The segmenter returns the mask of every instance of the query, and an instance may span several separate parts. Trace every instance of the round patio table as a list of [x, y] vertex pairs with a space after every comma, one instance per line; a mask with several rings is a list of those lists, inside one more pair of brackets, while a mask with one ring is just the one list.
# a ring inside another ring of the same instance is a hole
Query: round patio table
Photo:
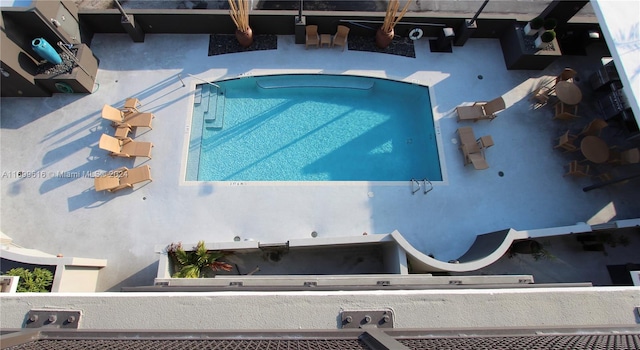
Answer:
[[561, 81], [556, 84], [555, 88], [556, 94], [559, 100], [566, 104], [571, 105], [575, 105], [579, 103], [582, 98], [582, 94], [580, 88], [572, 82]]
[[606, 142], [602, 139], [596, 136], [585, 136], [581, 142], [580, 147], [582, 153], [586, 159], [594, 163], [603, 163], [607, 161], [609, 157], [609, 148]]

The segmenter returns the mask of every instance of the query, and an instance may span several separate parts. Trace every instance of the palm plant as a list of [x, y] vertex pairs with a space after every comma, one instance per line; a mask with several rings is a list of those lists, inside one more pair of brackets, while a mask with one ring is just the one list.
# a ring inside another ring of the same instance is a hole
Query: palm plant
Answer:
[[236, 37], [241, 45], [244, 47], [247, 47], [251, 45], [253, 41], [252, 31], [249, 25], [249, 0], [228, 0], [230, 8], [230, 15], [233, 21], [237, 28], [236, 33]]
[[167, 252], [174, 261], [176, 271], [172, 277], [177, 278], [197, 278], [204, 277], [206, 267], [210, 268], [214, 271], [224, 270], [225, 271], [231, 271], [233, 265], [217, 260], [227, 255], [219, 251], [208, 251], [205, 245], [204, 241], [199, 241], [192, 251], [185, 251], [180, 243], [173, 243], [167, 248]]
[[407, 1], [405, 5], [402, 9], [398, 15], [399, 7], [399, 0], [389, 0], [384, 19], [383, 23], [376, 33], [376, 44], [381, 48], [386, 48], [391, 42], [393, 38], [394, 34], [394, 29], [395, 25], [399, 22], [406, 13], [410, 4], [410, 1]]

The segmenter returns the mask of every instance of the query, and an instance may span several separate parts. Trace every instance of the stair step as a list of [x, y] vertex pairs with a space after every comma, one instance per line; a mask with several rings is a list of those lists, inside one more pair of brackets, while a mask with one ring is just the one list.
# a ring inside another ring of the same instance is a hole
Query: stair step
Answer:
[[209, 85], [205, 84], [202, 87], [202, 96], [203, 102], [205, 105], [204, 113], [206, 113], [209, 111], [210, 105], [210, 101], [211, 93]]
[[205, 115], [205, 120], [206, 124], [205, 125], [206, 129], [220, 129], [223, 127], [224, 119], [224, 111], [226, 100], [225, 96], [219, 93], [214, 100], [216, 101], [213, 115], [212, 119]]
[[199, 84], [196, 88], [195, 94], [194, 97], [194, 104], [197, 105], [201, 104], [202, 100], [202, 86], [200, 85]]

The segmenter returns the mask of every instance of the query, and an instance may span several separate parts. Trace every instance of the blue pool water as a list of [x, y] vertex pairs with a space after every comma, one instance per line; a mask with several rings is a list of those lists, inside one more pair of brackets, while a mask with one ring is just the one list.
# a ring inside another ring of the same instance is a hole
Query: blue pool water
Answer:
[[192, 120], [186, 180], [191, 181], [404, 181], [427, 178], [435, 182], [442, 179], [428, 87], [382, 79], [351, 76], [325, 75], [277, 75], [260, 77], [249, 77], [216, 82], [220, 89], [208, 84], [198, 85]]

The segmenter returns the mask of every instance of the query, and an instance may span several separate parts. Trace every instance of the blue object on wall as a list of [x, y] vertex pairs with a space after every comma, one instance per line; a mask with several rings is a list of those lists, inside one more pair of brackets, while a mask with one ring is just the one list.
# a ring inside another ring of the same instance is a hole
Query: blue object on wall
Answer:
[[44, 59], [53, 64], [59, 64], [63, 62], [60, 56], [56, 51], [45, 39], [41, 38], [37, 38], [32, 41], [32, 47], [35, 52]]

